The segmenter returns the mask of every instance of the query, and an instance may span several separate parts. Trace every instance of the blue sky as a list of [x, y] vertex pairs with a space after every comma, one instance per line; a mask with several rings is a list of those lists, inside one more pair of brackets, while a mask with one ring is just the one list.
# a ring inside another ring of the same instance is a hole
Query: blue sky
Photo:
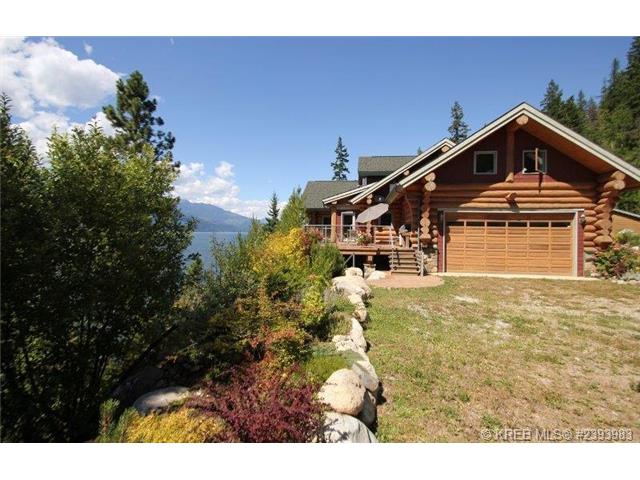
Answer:
[[143, 73], [159, 103], [159, 112], [177, 139], [174, 156], [186, 167], [177, 192], [194, 200], [207, 201], [241, 213], [261, 215], [273, 190], [284, 200], [295, 185], [303, 186], [310, 179], [329, 178], [337, 135], [341, 135], [350, 152], [351, 177], [355, 177], [358, 156], [377, 154], [414, 154], [418, 146], [427, 147], [447, 134], [450, 107], [455, 99], [461, 103], [473, 131], [523, 100], [538, 106], [549, 78], [554, 78], [568, 95], [583, 89], [587, 95], [597, 96], [614, 57], [624, 61], [630, 38], [172, 38], [78, 38], [29, 39], [3, 47], [3, 58], [10, 67], [1, 76], [0, 87], [19, 97], [16, 116], [37, 138], [57, 120], [63, 127], [86, 123], [104, 104], [113, 101], [112, 79], [137, 69]]

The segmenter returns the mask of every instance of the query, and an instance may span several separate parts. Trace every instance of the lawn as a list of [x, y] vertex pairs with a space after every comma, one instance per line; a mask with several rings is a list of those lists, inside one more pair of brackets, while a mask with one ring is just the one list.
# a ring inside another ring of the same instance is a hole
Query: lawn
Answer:
[[640, 288], [601, 281], [593, 282], [447, 277], [443, 286], [418, 289], [375, 289], [370, 309], [371, 320], [366, 335], [371, 345], [370, 357], [383, 383], [385, 401], [379, 408], [378, 439], [392, 442], [481, 441], [481, 429], [523, 428], [543, 429], [630, 428], [635, 441], [640, 440], [640, 394], [637, 390], [640, 379]]

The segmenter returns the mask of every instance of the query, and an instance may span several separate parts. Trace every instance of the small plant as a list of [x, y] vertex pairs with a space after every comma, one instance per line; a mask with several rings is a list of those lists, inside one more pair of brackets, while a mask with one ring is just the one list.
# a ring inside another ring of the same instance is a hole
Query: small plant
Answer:
[[181, 408], [172, 412], [157, 414], [150, 414], [146, 416], [138, 416], [130, 422], [125, 434], [126, 441], [130, 443], [197, 443], [227, 441], [225, 433], [224, 422], [218, 417], [211, 415], [206, 415], [199, 411], [187, 408]]
[[319, 352], [309, 358], [302, 366], [302, 368], [311, 381], [321, 384], [325, 382], [334, 371], [345, 368], [349, 368], [349, 362], [342, 356], [336, 353], [326, 352]]
[[223, 419], [233, 437], [240, 442], [308, 442], [320, 438], [324, 417], [324, 407], [314, 398], [317, 386], [307, 381], [294, 370], [274, 371], [254, 365], [250, 368], [238, 368], [232, 373], [229, 385], [212, 384], [208, 385], [206, 395], [190, 400], [188, 405], [206, 414]]
[[358, 245], [367, 245], [372, 244], [373, 240], [372, 236], [368, 233], [366, 232], [358, 231], [356, 234], [355, 238], [357, 246]]
[[629, 229], [623, 229], [616, 234], [615, 239], [619, 244], [627, 245], [632, 247], [636, 247], [640, 246], [640, 234], [633, 231]]
[[606, 278], [621, 278], [625, 275], [640, 272], [640, 252], [635, 248], [625, 244], [618, 243], [611, 246], [607, 249], [597, 254], [594, 261], [597, 271]]

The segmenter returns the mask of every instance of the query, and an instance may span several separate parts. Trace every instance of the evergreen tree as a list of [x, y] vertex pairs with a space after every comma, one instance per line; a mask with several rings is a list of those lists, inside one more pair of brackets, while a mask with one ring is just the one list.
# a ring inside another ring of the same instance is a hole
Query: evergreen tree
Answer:
[[450, 133], [450, 138], [453, 142], [458, 143], [464, 140], [468, 137], [468, 131], [469, 129], [467, 124], [464, 120], [464, 113], [462, 108], [458, 101], [455, 101], [451, 109], [451, 123], [448, 129], [449, 135]]
[[279, 210], [277, 193], [273, 192], [270, 202], [269, 211], [268, 209], [267, 216], [265, 226], [265, 230], [270, 233], [275, 231], [278, 224]]
[[[575, 101], [573, 94], [563, 103], [562, 110], [562, 115], [561, 122], [567, 127], [580, 134], [584, 133], [586, 126], [586, 116], [585, 112], [581, 107], [579, 103]], [[580, 100], [586, 103], [584, 98]]]
[[277, 226], [277, 230], [283, 232], [287, 232], [294, 228], [301, 228], [307, 221], [306, 212], [302, 197], [302, 191], [300, 187], [296, 187], [293, 191], [290, 196], [286, 205], [282, 210], [279, 221]]
[[417, 152], [416, 151], [417, 155], [419, 155], [423, 153], [423, 149], [422, 151], [421, 147], [418, 147]]
[[163, 119], [155, 114], [157, 107], [157, 99], [148, 97], [150, 92], [148, 85], [139, 71], [135, 71], [127, 78], [118, 80], [116, 84], [116, 106], [110, 105], [103, 107], [103, 112], [116, 131], [116, 139], [120, 144], [134, 149], [136, 153], [141, 153], [144, 145], [150, 143], [153, 147], [156, 160], [167, 158], [172, 159], [172, 152], [175, 142], [175, 138], [171, 132], [165, 132], [154, 127], [162, 127], [164, 123]]
[[542, 111], [551, 117], [562, 123], [564, 106], [562, 97], [563, 93], [558, 84], [552, 79], [549, 82], [543, 99], [541, 103]]
[[348, 164], [348, 159], [349, 155], [346, 146], [343, 146], [342, 139], [339, 135], [337, 145], [335, 150], [336, 156], [336, 160], [330, 164], [333, 170], [333, 180], [347, 180], [346, 174], [349, 173]]

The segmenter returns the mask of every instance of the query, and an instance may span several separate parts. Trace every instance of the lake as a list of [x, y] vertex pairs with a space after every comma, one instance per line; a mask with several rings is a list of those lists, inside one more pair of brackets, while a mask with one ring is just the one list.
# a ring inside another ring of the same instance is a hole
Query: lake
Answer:
[[212, 258], [210, 250], [211, 239], [214, 238], [222, 242], [230, 242], [235, 240], [239, 232], [193, 232], [193, 239], [191, 244], [185, 251], [185, 255], [193, 253], [200, 253], [204, 264], [207, 266], [211, 264], [213, 259]]

